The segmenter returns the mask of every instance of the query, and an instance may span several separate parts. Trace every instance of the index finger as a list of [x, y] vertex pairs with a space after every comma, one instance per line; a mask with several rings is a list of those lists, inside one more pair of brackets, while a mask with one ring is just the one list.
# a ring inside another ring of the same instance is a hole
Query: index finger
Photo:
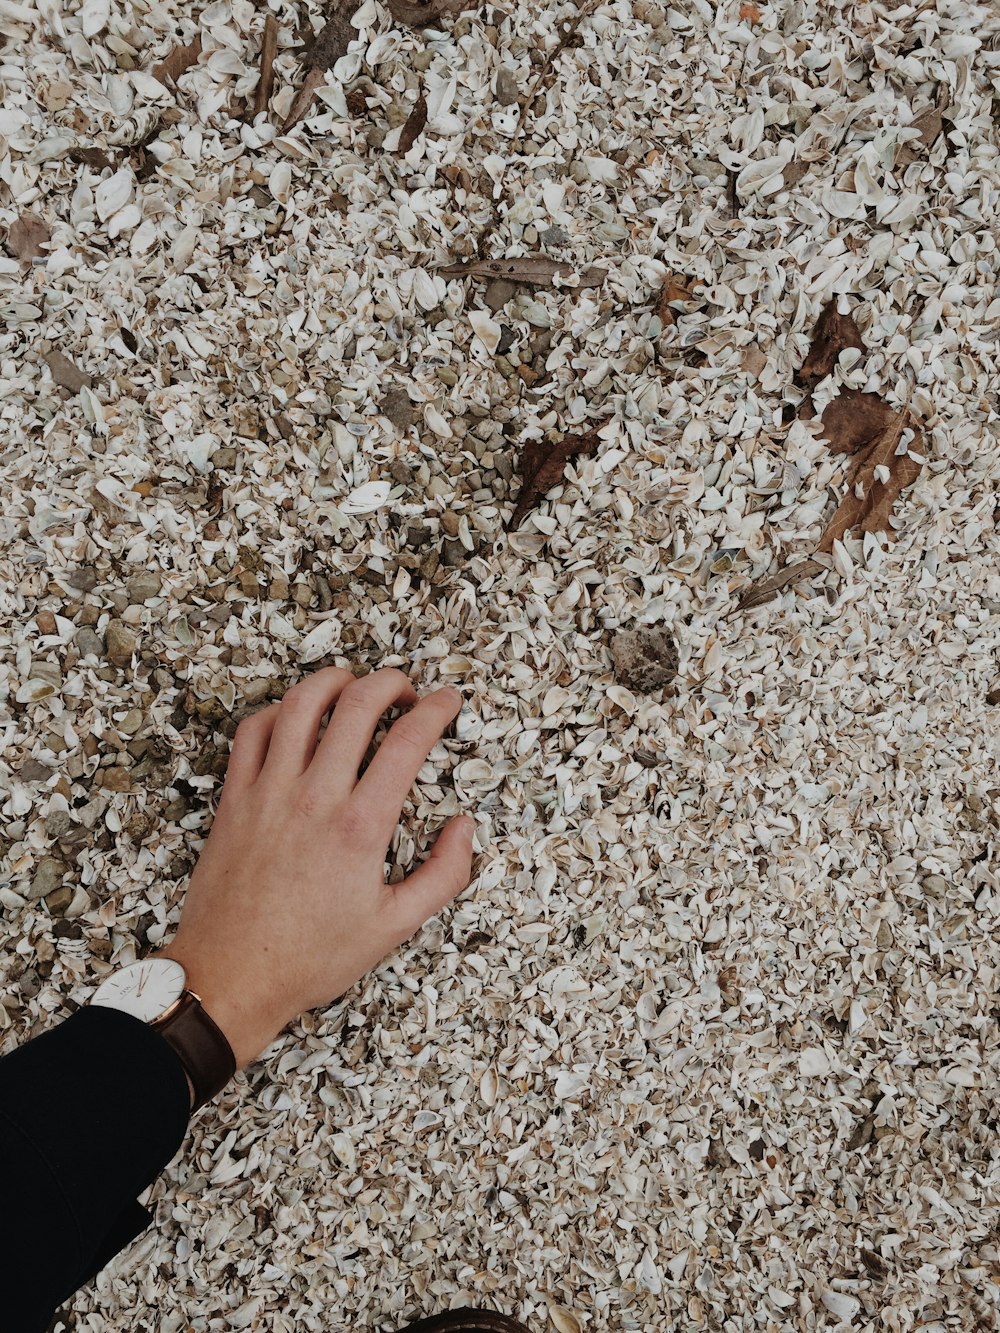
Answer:
[[367, 815], [380, 834], [384, 831], [386, 844], [390, 841], [404, 802], [431, 750], [460, 711], [464, 700], [457, 690], [446, 688], [425, 696], [406, 714], [394, 723], [354, 791], [354, 800], [362, 802]]

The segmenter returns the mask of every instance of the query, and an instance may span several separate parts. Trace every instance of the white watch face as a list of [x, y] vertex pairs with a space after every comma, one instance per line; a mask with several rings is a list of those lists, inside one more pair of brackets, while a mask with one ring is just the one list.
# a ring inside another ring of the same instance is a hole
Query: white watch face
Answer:
[[123, 968], [105, 979], [98, 988], [90, 1003], [123, 1010], [146, 1022], [154, 1021], [179, 999], [185, 987], [185, 970], [177, 960], [149, 958]]

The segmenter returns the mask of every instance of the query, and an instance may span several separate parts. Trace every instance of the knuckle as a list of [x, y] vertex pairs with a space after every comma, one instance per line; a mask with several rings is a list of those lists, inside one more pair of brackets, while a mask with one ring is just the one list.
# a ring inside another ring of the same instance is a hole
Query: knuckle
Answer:
[[339, 809], [336, 818], [336, 824], [343, 837], [350, 843], [367, 842], [372, 841], [372, 821], [369, 815], [357, 805], [349, 803]]
[[411, 719], [411, 715], [407, 715], [398, 721], [391, 729], [391, 734], [394, 742], [406, 748], [423, 751], [426, 747], [426, 743], [420, 723]]
[[304, 787], [297, 793], [295, 804], [297, 812], [306, 819], [310, 819], [316, 816], [320, 809], [320, 799], [319, 794], [314, 788]]

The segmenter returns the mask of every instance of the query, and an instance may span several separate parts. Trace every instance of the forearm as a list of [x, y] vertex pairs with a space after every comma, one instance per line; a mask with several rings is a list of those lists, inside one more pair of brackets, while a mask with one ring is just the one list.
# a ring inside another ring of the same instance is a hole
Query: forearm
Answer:
[[191, 1100], [180, 1060], [165, 1041], [142, 1021], [114, 1009], [88, 1006], [0, 1059], [0, 1171], [4, 1180], [4, 1208], [0, 1210], [0, 1264], [4, 1279], [4, 1326], [25, 1333], [41, 1333], [57, 1308], [147, 1227], [153, 1218], [136, 1200], [177, 1152], [187, 1131]]

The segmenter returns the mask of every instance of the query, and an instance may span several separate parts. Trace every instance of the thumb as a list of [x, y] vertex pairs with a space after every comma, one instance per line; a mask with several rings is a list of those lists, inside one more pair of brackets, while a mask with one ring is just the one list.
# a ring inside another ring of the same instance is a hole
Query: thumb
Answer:
[[415, 933], [421, 925], [455, 897], [470, 882], [475, 822], [470, 816], [453, 818], [439, 834], [425, 863], [395, 886], [396, 932], [401, 942]]

